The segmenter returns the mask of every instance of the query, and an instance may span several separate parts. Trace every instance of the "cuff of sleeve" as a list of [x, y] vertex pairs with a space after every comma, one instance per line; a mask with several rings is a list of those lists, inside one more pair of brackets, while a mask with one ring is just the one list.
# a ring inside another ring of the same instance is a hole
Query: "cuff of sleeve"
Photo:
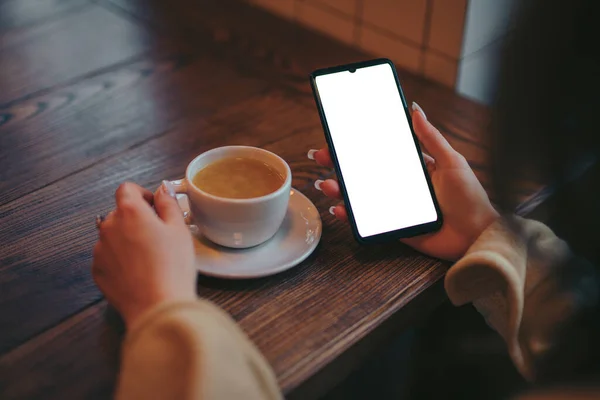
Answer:
[[526, 272], [525, 267], [527, 255], [525, 245], [517, 239], [503, 220], [499, 220], [489, 226], [469, 249], [464, 257], [451, 267], [445, 278], [445, 287], [450, 300], [456, 305], [462, 305], [490, 295], [499, 290], [514, 290], [522, 292]]
[[469, 253], [453, 266], [449, 270], [445, 279], [445, 289], [451, 302], [457, 306], [463, 305], [489, 295], [497, 291], [506, 290], [507, 286], [514, 285], [518, 285], [517, 279], [511, 271], [512, 267], [507, 259], [500, 254], [489, 250], [479, 250], [474, 252]]
[[527, 258], [526, 246], [521, 240], [517, 240], [505, 221], [497, 221], [485, 230], [468, 251], [466, 255], [448, 270], [445, 280], [445, 288], [448, 296], [454, 305], [461, 305], [472, 302], [485, 319], [487, 323], [503, 337], [507, 344], [509, 352], [514, 363], [524, 377], [531, 379], [529, 363], [519, 343], [519, 331], [523, 315], [524, 303], [524, 293]]
[[198, 300], [184, 301], [177, 301], [162, 303], [145, 312], [128, 330], [124, 345], [125, 346], [136, 338], [147, 326], [152, 324], [165, 315], [170, 315], [174, 310], [189, 309], [200, 309], [212, 313], [221, 313], [223, 312], [209, 301], [197, 299]]

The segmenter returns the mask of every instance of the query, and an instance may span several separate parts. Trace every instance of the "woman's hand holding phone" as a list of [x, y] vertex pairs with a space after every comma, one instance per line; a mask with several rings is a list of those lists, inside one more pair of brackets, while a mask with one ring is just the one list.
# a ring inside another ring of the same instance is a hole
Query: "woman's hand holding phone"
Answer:
[[[425, 113], [414, 102], [412, 116], [414, 130], [423, 148], [425, 161], [444, 217], [444, 222], [441, 229], [434, 233], [400, 240], [415, 249], [431, 256], [451, 261], [455, 261], [462, 257], [471, 245], [487, 227], [500, 216], [492, 205], [484, 189], [463, 156], [454, 149], [434, 126], [428, 122]], [[337, 199], [342, 199], [339, 185], [336, 180], [329, 179], [318, 185], [325, 195]], [[332, 168], [333, 164], [330, 156], [329, 149], [325, 148], [315, 152], [309, 152], [309, 156], [321, 165]], [[332, 213], [340, 220], [347, 220], [346, 208], [342, 205], [332, 207]]]

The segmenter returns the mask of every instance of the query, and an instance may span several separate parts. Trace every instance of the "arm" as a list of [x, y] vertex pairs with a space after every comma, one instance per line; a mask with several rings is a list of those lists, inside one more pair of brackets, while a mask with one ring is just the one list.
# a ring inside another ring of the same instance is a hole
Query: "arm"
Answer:
[[[449, 271], [446, 278], [446, 290], [454, 304], [474, 303], [488, 321], [506, 340], [511, 357], [524, 376], [541, 380], [576, 373], [576, 368], [585, 369], [585, 359], [591, 359], [588, 347], [597, 346], [591, 336], [600, 331], [598, 319], [590, 310], [596, 307], [599, 286], [592, 267], [584, 260], [574, 257], [565, 243], [559, 239], [542, 223], [515, 218], [503, 222], [465, 158], [459, 154], [427, 119], [425, 114], [417, 104], [413, 103], [412, 121], [415, 133], [428, 154], [423, 154], [444, 218], [443, 226], [435, 233], [404, 239], [404, 243], [428, 255], [450, 261], [458, 261]], [[330, 178], [318, 186], [326, 196], [342, 201], [339, 184]], [[309, 150], [308, 157], [323, 166], [333, 167], [329, 149]], [[342, 203], [333, 208], [336, 219], [347, 221], [347, 213]]]
[[267, 363], [241, 330], [227, 314], [211, 303], [198, 300], [196, 293], [197, 273], [195, 267], [194, 244], [188, 228], [185, 224], [173, 190], [166, 183], [154, 194], [132, 183], [120, 185], [115, 195], [117, 207], [103, 220], [99, 218], [99, 240], [95, 246], [92, 272], [96, 282], [108, 300], [119, 312], [123, 318], [128, 331], [122, 353], [122, 362], [116, 397], [120, 399], [276, 399], [281, 397], [274, 374]]
[[161, 398], [186, 399], [278, 399], [282, 398], [274, 375], [264, 358], [230, 317], [220, 309], [207, 301], [165, 303], [149, 311], [138, 320], [128, 333], [122, 353], [122, 364], [116, 399], [138, 399]]
[[522, 375], [530, 380], [547, 378], [559, 370], [563, 373], [574, 369], [584, 362], [586, 357], [585, 335], [591, 334], [589, 329], [574, 330], [583, 317], [598, 301], [598, 284], [594, 268], [584, 260], [573, 255], [565, 242], [556, 237], [548, 227], [536, 221], [515, 217], [508, 220], [499, 220], [485, 230], [467, 252], [449, 271], [445, 280], [445, 287], [449, 297], [456, 306], [471, 302], [486, 319], [487, 323], [501, 335], [506, 342], [510, 356]]

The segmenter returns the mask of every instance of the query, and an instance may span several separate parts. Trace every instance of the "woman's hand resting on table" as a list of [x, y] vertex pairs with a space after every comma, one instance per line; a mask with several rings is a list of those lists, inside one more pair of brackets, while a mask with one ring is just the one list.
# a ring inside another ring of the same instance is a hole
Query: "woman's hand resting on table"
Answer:
[[[433, 125], [429, 123], [421, 108], [414, 103], [412, 115], [414, 130], [422, 146], [426, 163], [444, 219], [443, 227], [435, 233], [404, 239], [402, 241], [415, 249], [431, 256], [451, 261], [455, 261], [462, 257], [486, 227], [498, 218], [498, 214], [491, 204], [489, 198], [464, 157], [453, 149], [447, 141]], [[325, 195], [337, 199], [342, 199], [338, 182], [329, 178], [318, 185]], [[332, 161], [328, 149], [322, 149], [317, 151], [310, 151], [308, 156], [321, 165], [333, 168]], [[339, 220], [347, 220], [347, 214], [343, 204], [332, 208], [332, 212]]]
[[171, 189], [164, 183], [154, 196], [150, 191], [132, 183], [123, 183], [116, 192], [116, 207], [99, 226], [99, 240], [95, 246], [92, 273], [96, 283], [107, 299], [121, 314], [127, 325], [131, 326], [142, 314], [155, 306], [165, 302], [196, 299], [196, 281], [197, 275], [194, 265], [194, 251], [192, 238], [183, 218], [182, 213]]

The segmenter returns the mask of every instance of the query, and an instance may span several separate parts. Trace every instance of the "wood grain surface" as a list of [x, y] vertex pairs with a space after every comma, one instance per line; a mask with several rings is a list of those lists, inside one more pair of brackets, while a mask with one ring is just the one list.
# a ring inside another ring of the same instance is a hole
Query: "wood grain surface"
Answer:
[[[372, 57], [234, 0], [53, 0], [40, 7], [37, 0], [3, 0], [0, 9], [0, 398], [108, 398], [112, 392], [118, 367], [118, 353], [123, 330], [118, 317], [104, 302], [90, 275], [91, 250], [97, 238], [93, 216], [112, 210], [114, 189], [126, 179], [155, 190], [161, 180], [180, 177], [191, 158], [213, 147], [231, 144], [259, 146], [275, 152], [289, 162], [293, 172], [293, 184], [317, 205], [323, 219], [323, 240], [312, 256], [293, 270], [271, 277], [248, 281], [226, 281], [199, 276], [198, 293], [229, 311], [272, 364], [283, 390], [292, 398], [317, 398], [339, 382], [368, 355], [445, 300], [439, 283], [449, 265], [418, 254], [401, 244], [367, 247], [356, 245], [347, 226], [334, 220], [327, 210], [332, 203], [313, 187], [313, 181], [333, 174], [305, 158], [307, 150], [324, 146], [324, 138], [307, 79], [313, 69]], [[434, 84], [400, 71], [408, 101], [417, 100], [455, 148], [465, 155], [484, 184], [488, 185], [487, 167], [489, 155], [485, 140], [488, 110]], [[534, 182], [524, 182], [519, 193], [526, 199], [540, 186]]]

